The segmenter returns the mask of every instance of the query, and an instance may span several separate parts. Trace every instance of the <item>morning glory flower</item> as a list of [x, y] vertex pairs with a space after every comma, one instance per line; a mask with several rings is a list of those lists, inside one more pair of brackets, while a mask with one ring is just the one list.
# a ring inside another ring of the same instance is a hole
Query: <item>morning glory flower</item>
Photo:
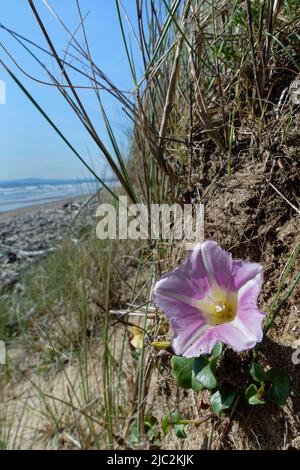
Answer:
[[226, 252], [214, 241], [209, 240], [196, 245], [183, 264], [158, 280], [154, 288], [154, 302], [169, 318], [174, 333], [173, 340], [173, 349], [175, 354], [187, 357], [197, 357], [203, 353], [211, 353], [213, 347], [218, 340], [228, 345], [237, 352], [253, 348], [257, 342], [262, 341], [262, 321], [265, 315], [257, 308], [257, 300], [263, 281], [262, 266], [259, 264], [233, 260], [231, 253]]

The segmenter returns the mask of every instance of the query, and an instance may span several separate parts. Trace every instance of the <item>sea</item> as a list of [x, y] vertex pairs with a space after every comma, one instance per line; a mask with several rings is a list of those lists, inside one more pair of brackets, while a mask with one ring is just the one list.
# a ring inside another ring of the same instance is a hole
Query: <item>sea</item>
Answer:
[[24, 179], [22, 180], [14, 180], [8, 181], [4, 180], [0, 180], [0, 212], [8, 211], [40, 204], [48, 203], [60, 200], [60, 199], [91, 195], [101, 188], [100, 183], [94, 180], [80, 180], [62, 179], [58, 180], [42, 179]]

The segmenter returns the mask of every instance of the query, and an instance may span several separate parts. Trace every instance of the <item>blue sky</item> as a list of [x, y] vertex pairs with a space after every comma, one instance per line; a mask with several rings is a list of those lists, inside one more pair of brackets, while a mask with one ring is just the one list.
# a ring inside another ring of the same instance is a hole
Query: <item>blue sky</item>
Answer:
[[[0, 105], [0, 179], [13, 179], [33, 177], [58, 178], [80, 178], [90, 176], [87, 171], [38, 112], [0, 65], [0, 79], [6, 83], [6, 105]], [[133, 86], [130, 71], [125, 54], [114, 0], [80, 0], [82, 14], [90, 11], [85, 23], [87, 30], [92, 55], [95, 62], [112, 80], [121, 89], [132, 90]], [[0, 57], [6, 63], [72, 143], [82, 156], [86, 158], [99, 174], [109, 174], [98, 149], [64, 100], [54, 88], [36, 83], [25, 76], [0, 47]], [[45, 41], [26, 0], [11, 0], [1, 2], [0, 23], [47, 48]], [[5, 30], [0, 29], [0, 41], [13, 56], [26, 72], [42, 80], [49, 81], [45, 73]], [[130, 129], [130, 123], [118, 104], [110, 95], [102, 94], [104, 104], [118, 138], [121, 148], [125, 153]], [[63, 53], [68, 42], [69, 37], [45, 6], [41, 0], [35, 0], [35, 5], [47, 27], [58, 51]], [[48, 2], [66, 23], [71, 31], [75, 30], [79, 22], [75, 0], [49, 0]], [[101, 115], [98, 109], [93, 90], [79, 90], [80, 97], [87, 106], [94, 119], [94, 123], [104, 141], [108, 144]], [[135, 0], [123, 0], [123, 5], [136, 27]], [[82, 79], [78, 76], [73, 76], [73, 83], [82, 84]], [[58, 69], [51, 65], [51, 60], [47, 59], [47, 63], [53, 71]], [[75, 38], [82, 40], [81, 30]], [[46, 56], [40, 55], [44, 62]]]

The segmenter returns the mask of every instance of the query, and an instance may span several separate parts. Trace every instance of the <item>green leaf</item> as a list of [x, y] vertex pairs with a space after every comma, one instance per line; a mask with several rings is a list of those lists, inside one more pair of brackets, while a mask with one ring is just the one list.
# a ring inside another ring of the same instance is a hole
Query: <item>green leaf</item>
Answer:
[[186, 438], [187, 436], [185, 430], [184, 431], [185, 425], [181, 424], [176, 424], [175, 426], [174, 424], [174, 429], [175, 433], [178, 438]]
[[187, 437], [185, 432], [184, 429], [185, 425], [181, 423], [181, 416], [178, 410], [177, 410], [172, 413], [171, 414], [171, 422], [174, 426], [174, 431], [177, 437], [181, 438], [185, 438]]
[[177, 410], [171, 413], [171, 424], [175, 424], [180, 423], [181, 419], [181, 418], [180, 414], [178, 410]]
[[217, 365], [219, 358], [217, 357], [212, 357], [214, 358], [210, 359], [209, 363], [210, 369], [213, 375], [215, 376], [216, 372]]
[[171, 423], [169, 415], [165, 415], [163, 419], [161, 424], [163, 432], [165, 436], [167, 435], [170, 427], [172, 423]]
[[223, 347], [223, 343], [221, 341], [217, 341], [215, 345], [212, 350], [212, 356], [216, 358], [219, 358], [221, 356]]
[[192, 388], [194, 392], [199, 392], [203, 390], [204, 388], [202, 384], [196, 379], [194, 371], [192, 371], [192, 378], [191, 382]]
[[177, 385], [182, 388], [187, 389], [192, 388], [192, 370], [193, 358], [190, 359], [188, 358], [177, 356], [173, 356], [171, 360], [171, 364], [172, 368], [173, 376]]
[[267, 379], [271, 382], [271, 386], [268, 392], [269, 398], [278, 405], [281, 406], [285, 404], [288, 398], [290, 391], [290, 381], [288, 375], [284, 370], [277, 368], [271, 368], [267, 373]]
[[221, 413], [225, 410], [230, 408], [232, 405], [236, 396], [236, 392], [233, 390], [227, 394], [218, 390], [213, 394], [212, 393], [210, 400], [212, 409], [217, 416], [220, 417]]
[[157, 429], [158, 421], [156, 417], [152, 415], [150, 415], [145, 417], [144, 422], [145, 433], [146, 433], [150, 440], [153, 440], [156, 435], [157, 431]]
[[217, 386], [217, 380], [215, 376], [216, 368], [217, 358], [212, 359], [210, 362], [206, 356], [201, 356], [198, 358], [194, 359], [193, 366], [194, 377], [197, 382], [199, 382], [202, 387], [211, 390], [215, 389]]
[[251, 384], [247, 389], [245, 393], [245, 396], [247, 400], [250, 405], [258, 405], [265, 404], [265, 401], [262, 400], [260, 396], [260, 391], [257, 390], [257, 386], [255, 384]]
[[[263, 384], [266, 382], [271, 382], [267, 395], [270, 399], [278, 405], [281, 406], [285, 404], [289, 395], [290, 391], [290, 383], [288, 375], [283, 369], [273, 368], [266, 372], [262, 368], [258, 363], [253, 363], [250, 369], [250, 373], [252, 377], [255, 381]], [[263, 404], [265, 401], [263, 396], [264, 392], [264, 387], [261, 387], [258, 391], [256, 386], [253, 384], [248, 387], [246, 391], [246, 397], [249, 404], [257, 405], [258, 404]]]
[[250, 374], [255, 381], [258, 382], [263, 382], [267, 380], [267, 375], [262, 368], [260, 364], [256, 363], [252, 363], [251, 367], [250, 368]]

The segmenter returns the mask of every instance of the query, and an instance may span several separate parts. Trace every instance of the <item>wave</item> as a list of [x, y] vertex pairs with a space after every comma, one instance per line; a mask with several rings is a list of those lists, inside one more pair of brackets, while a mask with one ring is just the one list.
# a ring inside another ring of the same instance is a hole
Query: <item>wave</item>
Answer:
[[48, 183], [33, 185], [35, 184], [30, 184], [22, 186], [19, 185], [6, 187], [0, 187], [0, 211], [10, 210], [53, 201], [70, 197], [82, 196], [91, 194], [97, 191], [100, 187], [99, 183], [91, 182], [78, 183], [52, 184]]

